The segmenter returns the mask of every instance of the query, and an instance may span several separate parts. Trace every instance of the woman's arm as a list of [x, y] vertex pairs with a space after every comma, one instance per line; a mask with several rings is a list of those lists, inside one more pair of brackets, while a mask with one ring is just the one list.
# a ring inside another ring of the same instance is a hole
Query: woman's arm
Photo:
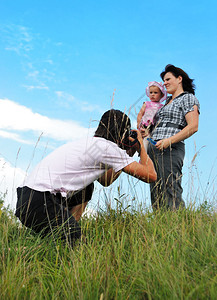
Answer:
[[143, 115], [144, 115], [146, 107], [146, 106], [145, 102], [144, 102], [141, 109], [140, 110], [137, 116], [137, 129], [138, 129]]
[[123, 170], [121, 170], [117, 172], [115, 172], [111, 167], [109, 170], [105, 171], [105, 172], [100, 178], [99, 177], [97, 181], [102, 185], [106, 187], [110, 185], [118, 178], [122, 171]]
[[[144, 146], [142, 137], [140, 132], [138, 131], [137, 130], [137, 135], [138, 141], [132, 148], [138, 152], [140, 153], [140, 163], [139, 163], [135, 161], [131, 163], [125, 167], [123, 169], [124, 172], [145, 182], [152, 182], [156, 181], [157, 177], [157, 175], [152, 161], [147, 154], [145, 149]], [[116, 172], [111, 168], [102, 175], [98, 180], [98, 182], [104, 186], [108, 186], [114, 182], [119, 176], [121, 174], [122, 170]]]
[[140, 132], [138, 130], [138, 139], [140, 143], [140, 163], [139, 163], [135, 161], [130, 164], [123, 169], [124, 172], [145, 182], [149, 182], [148, 183], [156, 181], [157, 177], [157, 175], [152, 161], [149, 157], [145, 150], [142, 137]]
[[156, 147], [157, 148], [160, 150], [166, 149], [166, 148], [172, 144], [179, 142], [186, 139], [191, 136], [196, 132], [198, 131], [199, 118], [199, 114], [197, 105], [195, 105], [193, 106], [194, 110], [190, 112], [189, 112], [185, 115], [186, 123], [187, 121], [187, 126], [185, 127], [179, 132], [173, 136], [172, 136], [169, 138], [163, 139], [157, 142]]

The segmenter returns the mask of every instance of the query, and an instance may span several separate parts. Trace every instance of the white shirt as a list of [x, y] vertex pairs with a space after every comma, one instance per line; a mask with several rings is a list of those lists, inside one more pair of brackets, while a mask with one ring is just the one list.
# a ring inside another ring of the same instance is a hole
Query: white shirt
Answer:
[[103, 138], [95, 137], [90, 138], [74, 142], [68, 143], [58, 148], [46, 157], [38, 164], [30, 175], [26, 179], [23, 186], [28, 186], [28, 187], [38, 191], [49, 191], [52, 193], [60, 192], [64, 196], [71, 191], [77, 191], [82, 189], [100, 177], [105, 171], [105, 169], [113, 168], [115, 172], [120, 170], [134, 161], [126, 152], [127, 151], [121, 149], [114, 143]]

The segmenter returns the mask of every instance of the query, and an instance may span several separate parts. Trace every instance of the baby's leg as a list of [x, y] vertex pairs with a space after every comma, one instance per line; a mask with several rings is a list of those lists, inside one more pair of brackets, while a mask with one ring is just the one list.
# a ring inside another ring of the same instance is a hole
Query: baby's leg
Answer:
[[143, 141], [144, 147], [147, 153], [148, 143], [149, 143], [147, 139], [148, 138], [150, 137], [150, 130], [149, 132], [150, 125], [147, 126], [143, 125], [143, 129], [145, 129], [145, 136], [143, 137]]
[[144, 147], [146, 151], [147, 152], [149, 141], [146, 139], [150, 137], [149, 133], [147, 136], [143, 138], [143, 141]]

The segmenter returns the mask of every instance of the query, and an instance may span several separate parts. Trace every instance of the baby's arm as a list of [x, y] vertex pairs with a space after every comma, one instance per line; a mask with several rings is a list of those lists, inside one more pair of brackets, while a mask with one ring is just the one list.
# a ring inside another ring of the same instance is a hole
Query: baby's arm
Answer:
[[141, 109], [140, 110], [137, 117], [137, 129], [138, 129], [143, 115], [144, 115], [146, 107], [146, 103], [144, 102]]

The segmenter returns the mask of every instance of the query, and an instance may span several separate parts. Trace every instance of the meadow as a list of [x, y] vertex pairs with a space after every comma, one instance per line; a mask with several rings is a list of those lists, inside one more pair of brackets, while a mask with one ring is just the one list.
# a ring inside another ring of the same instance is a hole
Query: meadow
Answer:
[[174, 212], [160, 210], [156, 213], [123, 208], [119, 203], [115, 209], [108, 206], [94, 218], [83, 218], [81, 222], [86, 241], [75, 246], [73, 250], [59, 241], [54, 242], [51, 238], [42, 238], [21, 225], [10, 210], [2, 207], [0, 213], [0, 299], [8, 299], [117, 299], [216, 299], [217, 295], [217, 214], [207, 201], [196, 207], [187, 206], [187, 209]]

